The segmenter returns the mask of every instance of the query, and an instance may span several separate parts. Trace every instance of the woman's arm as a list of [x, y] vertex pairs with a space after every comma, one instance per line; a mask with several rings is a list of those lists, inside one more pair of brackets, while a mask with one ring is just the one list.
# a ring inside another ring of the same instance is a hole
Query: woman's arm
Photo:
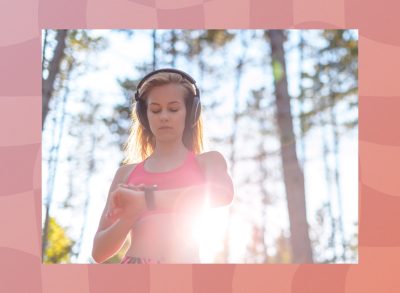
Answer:
[[[156, 208], [167, 209], [188, 213], [194, 212], [195, 213], [204, 206], [206, 199], [211, 207], [215, 207], [228, 205], [232, 202], [234, 194], [233, 184], [231, 179], [227, 172], [227, 166], [225, 160], [221, 154], [217, 152], [208, 152], [199, 156], [199, 162], [206, 179], [204, 184], [182, 188], [165, 190], [155, 190], [154, 195]], [[114, 218], [118, 216], [119, 220], [108, 224], [101, 225], [97, 234], [96, 234], [93, 251], [93, 257], [97, 262], [101, 262], [109, 258], [120, 249], [131, 226], [146, 208], [144, 196], [144, 192], [138, 190], [138, 187], [130, 187], [126, 185], [122, 187], [117, 186], [119, 181], [114, 185], [121, 191], [118, 203], [114, 201], [113, 192], [111, 192], [109, 203], [109, 209], [106, 205], [102, 218], [107, 224], [107, 215], [108, 211], [114, 211]], [[129, 207], [135, 208], [135, 215], [123, 216], [124, 211], [131, 210]]]
[[[94, 238], [92, 252], [92, 258], [98, 263], [102, 263], [119, 251], [129, 234], [131, 228], [138, 217], [119, 217], [119, 218], [107, 216], [110, 211], [113, 204], [113, 197], [120, 191], [119, 184], [123, 182], [132, 166], [122, 166], [117, 170], [110, 188], [107, 201], [102, 214], [96, 234]], [[139, 200], [143, 197], [137, 197]]]
[[177, 210], [190, 211], [202, 206], [207, 198], [210, 206], [215, 207], [229, 205], [233, 201], [234, 193], [233, 183], [227, 171], [227, 165], [225, 159], [219, 152], [212, 151], [200, 155], [198, 159], [200, 165], [203, 171], [206, 180], [204, 184], [192, 186], [184, 188], [164, 190], [158, 190], [154, 192], [155, 198], [155, 204], [157, 208], [163, 208]]
[[97, 232], [94, 239], [92, 253], [92, 257], [96, 263], [102, 263], [114, 255], [120, 250], [126, 239], [128, 235], [133, 223], [129, 220], [117, 219], [113, 224], [106, 229]]

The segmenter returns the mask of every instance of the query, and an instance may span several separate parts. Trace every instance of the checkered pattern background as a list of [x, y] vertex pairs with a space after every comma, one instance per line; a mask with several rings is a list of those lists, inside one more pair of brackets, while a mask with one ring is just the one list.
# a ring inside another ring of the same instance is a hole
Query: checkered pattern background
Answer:
[[[396, 0], [336, 0], [332, 1], [310, 0], [171, 0], [85, 0], [14, 0], [0, 2], [0, 292], [152, 292], [196, 293], [201, 292], [222, 292], [339, 293], [400, 292], [399, 264], [400, 260], [400, 80], [398, 70], [400, 66], [400, 2]], [[184, 28], [190, 29], [225, 28], [359, 28], [359, 265], [315, 265], [303, 264], [281, 265], [171, 265], [149, 266], [89, 265], [41, 265], [41, 31], [45, 28]]]

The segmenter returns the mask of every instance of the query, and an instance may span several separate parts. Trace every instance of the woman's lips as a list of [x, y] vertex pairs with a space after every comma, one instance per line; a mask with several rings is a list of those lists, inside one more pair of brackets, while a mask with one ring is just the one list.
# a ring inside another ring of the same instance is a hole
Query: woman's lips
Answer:
[[172, 129], [172, 127], [161, 127], [158, 129], [164, 130], [168, 129]]

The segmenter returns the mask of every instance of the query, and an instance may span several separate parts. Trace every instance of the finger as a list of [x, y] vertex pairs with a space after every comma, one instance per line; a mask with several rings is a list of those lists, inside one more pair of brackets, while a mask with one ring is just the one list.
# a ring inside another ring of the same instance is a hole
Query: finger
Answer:
[[119, 208], [118, 208], [114, 209], [114, 210], [112, 214], [112, 218], [116, 218], [122, 213], [123, 209]]
[[123, 183], [119, 183], [119, 185], [118, 186], [122, 188], [130, 188], [128, 187], [132, 186], [134, 185], [130, 185]]
[[112, 203], [112, 207], [114, 208], [118, 206], [119, 206], [120, 202], [120, 194], [116, 194], [113, 198]]
[[111, 200], [111, 205], [115, 205], [116, 200], [116, 196], [114, 195]]
[[122, 213], [123, 209], [118, 207], [116, 208], [110, 209], [108, 213], [107, 212], [107, 217], [111, 219], [115, 219], [117, 217]]
[[113, 211], [111, 210], [109, 210], [106, 215], [107, 218], [112, 218], [113, 214]]
[[122, 186], [125, 188], [131, 190], [137, 191], [141, 189], [139, 186], [131, 185], [124, 185], [126, 186]]
[[114, 220], [116, 216], [115, 213], [111, 212], [108, 214], [107, 213], [107, 218], [111, 220]]
[[137, 191], [142, 191], [144, 189], [145, 185], [146, 184], [141, 184], [137, 185], [128, 185], [127, 188]]

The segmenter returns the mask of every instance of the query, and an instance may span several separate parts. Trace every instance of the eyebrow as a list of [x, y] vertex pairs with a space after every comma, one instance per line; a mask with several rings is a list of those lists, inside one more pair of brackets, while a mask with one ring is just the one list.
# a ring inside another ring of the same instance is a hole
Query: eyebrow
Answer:
[[[167, 103], [169, 104], [180, 103], [178, 102], [180, 101], [174, 101], [172, 102]], [[151, 105], [159, 105], [160, 107], [160, 104], [152, 102], [152, 103], [149, 104]]]

